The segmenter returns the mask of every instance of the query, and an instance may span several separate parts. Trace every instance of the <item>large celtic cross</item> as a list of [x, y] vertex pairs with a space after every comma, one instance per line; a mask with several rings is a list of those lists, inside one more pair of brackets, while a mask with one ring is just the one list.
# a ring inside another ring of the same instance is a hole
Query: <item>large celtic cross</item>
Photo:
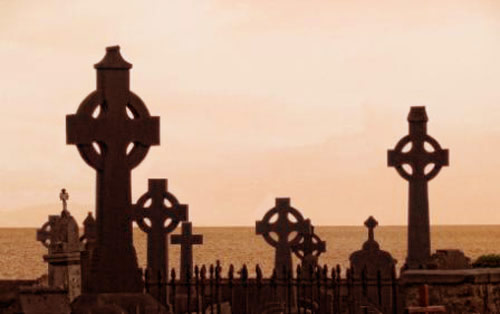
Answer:
[[[277, 198], [275, 206], [266, 213], [261, 221], [256, 221], [256, 234], [263, 236], [266, 241], [275, 248], [275, 269], [279, 277], [283, 276], [283, 270], [292, 271], [292, 260], [291, 253], [292, 247], [300, 243], [304, 234], [310, 231], [310, 223], [309, 219], [305, 220], [300, 212], [291, 206], [289, 198]], [[277, 237], [272, 236], [273, 232]], [[274, 216], [277, 216], [274, 221]]]
[[66, 116], [67, 143], [77, 145], [78, 151], [87, 164], [97, 171], [96, 187], [96, 203], [97, 245], [92, 258], [92, 292], [142, 292], [142, 282], [132, 241], [131, 184], [131, 170], [144, 159], [150, 146], [159, 144], [159, 117], [151, 117], [145, 105], [140, 98], [129, 90], [129, 71], [132, 66], [122, 58], [117, 47], [107, 47], [107, 52], [102, 61], [95, 65], [97, 72], [97, 89], [84, 99], [75, 114]]
[[[425, 107], [412, 107], [408, 116], [409, 128], [409, 134], [401, 139], [396, 145], [394, 150], [388, 150], [388, 166], [395, 167], [398, 173], [409, 182], [409, 202], [408, 225], [408, 254], [406, 264], [407, 268], [419, 268], [424, 267], [430, 256], [430, 229], [429, 214], [428, 187], [427, 182], [435, 177], [443, 166], [448, 166], [448, 150], [442, 148], [436, 140], [427, 134], [427, 129], [426, 125], [428, 120], [425, 109]], [[409, 171], [404, 168], [404, 164], [409, 167]], [[428, 148], [424, 145], [428, 143]]]

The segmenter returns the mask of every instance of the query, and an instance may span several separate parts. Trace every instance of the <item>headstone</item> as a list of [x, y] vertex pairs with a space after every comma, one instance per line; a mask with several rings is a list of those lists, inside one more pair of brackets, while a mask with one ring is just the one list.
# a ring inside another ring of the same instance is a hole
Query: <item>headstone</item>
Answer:
[[304, 277], [308, 277], [311, 269], [315, 271], [318, 264], [318, 258], [322, 253], [326, 252], [326, 242], [321, 240], [319, 236], [314, 232], [314, 227], [311, 225], [309, 232], [304, 233], [301, 242], [291, 248], [293, 252], [301, 261], [302, 265], [302, 273]]
[[[256, 234], [263, 236], [267, 243], [275, 248], [275, 270], [277, 271], [278, 277], [282, 277], [283, 270], [292, 271], [292, 247], [300, 243], [305, 233], [309, 232], [310, 228], [310, 223], [309, 219], [305, 220], [300, 212], [296, 209], [290, 206], [290, 198], [277, 198], [275, 206], [266, 213], [261, 221], [256, 221]], [[295, 221], [290, 220], [289, 215], [292, 215]], [[295, 233], [295, 236], [289, 240], [289, 236]], [[277, 219], [273, 222], [273, 217], [277, 215]], [[276, 234], [277, 238], [273, 238], [272, 233]]]
[[187, 274], [193, 274], [193, 252], [192, 245], [199, 245], [203, 244], [203, 236], [196, 234], [192, 234], [192, 222], [182, 222], [182, 227], [181, 234], [171, 236], [171, 244], [177, 244], [181, 246], [180, 267], [181, 271], [180, 276], [181, 281], [185, 281], [187, 278]]
[[105, 57], [95, 65], [97, 72], [97, 89], [85, 98], [75, 114], [66, 116], [67, 143], [76, 145], [80, 154], [87, 164], [96, 170], [96, 204], [97, 244], [92, 256], [91, 283], [91, 292], [98, 293], [142, 292], [143, 288], [142, 280], [132, 239], [131, 172], [145, 157], [151, 145], [159, 145], [159, 117], [151, 117], [143, 101], [129, 89], [129, 71], [132, 65], [125, 61], [120, 54], [118, 46], [108, 47]]
[[[408, 250], [405, 268], [413, 269], [426, 268], [429, 261], [431, 249], [430, 246], [430, 228], [429, 213], [428, 190], [428, 182], [436, 176], [442, 167], [448, 165], [448, 150], [442, 148], [436, 140], [427, 134], [427, 123], [428, 119], [426, 114], [425, 107], [412, 107], [408, 116], [409, 128], [409, 134], [401, 139], [396, 145], [394, 149], [388, 151], [388, 166], [395, 167], [400, 176], [409, 182], [408, 239]], [[405, 170], [404, 165], [410, 167], [411, 171]], [[405, 148], [409, 146], [411, 146], [407, 152]], [[429, 169], [428, 165], [433, 165], [433, 168]], [[428, 144], [428, 149], [424, 144]]]
[[[167, 191], [167, 179], [149, 179], [149, 183], [148, 192], [141, 196], [137, 202], [133, 207], [135, 220], [141, 230], [147, 233], [147, 268], [152, 278], [158, 278], [159, 274], [164, 281], [168, 280], [168, 234], [172, 232], [178, 225], [182, 221], [186, 220], [188, 216], [188, 209], [187, 205], [180, 204], [176, 197]], [[165, 285], [159, 290], [157, 285], [150, 286], [150, 294], [157, 298], [161, 303], [166, 304], [167, 300], [167, 295]], [[148, 201], [152, 203], [147, 207]]]
[[62, 202], [62, 210], [60, 215], [50, 215], [48, 221], [41, 228], [37, 230], [37, 240], [41, 242], [44, 246], [48, 248], [48, 254], [43, 256], [44, 260], [48, 263], [48, 285], [38, 284], [28, 287], [23, 287], [20, 296], [20, 302], [23, 309], [23, 313], [69, 313], [69, 304], [77, 297], [81, 294], [80, 247], [78, 225], [68, 210], [67, 203], [69, 195], [64, 188], [59, 195]]
[[374, 230], [379, 224], [372, 215], [363, 223], [368, 230], [368, 238], [364, 243], [361, 250], [353, 252], [349, 257], [350, 263], [350, 269], [354, 270], [353, 275], [355, 280], [359, 281], [364, 280], [368, 283], [366, 291], [362, 293], [361, 287], [357, 285], [356, 293], [360, 299], [363, 294], [372, 302], [380, 305], [387, 313], [392, 309], [391, 286], [381, 286], [379, 291], [378, 283], [392, 279], [392, 272], [396, 262], [389, 252], [380, 249], [379, 242], [375, 241]]

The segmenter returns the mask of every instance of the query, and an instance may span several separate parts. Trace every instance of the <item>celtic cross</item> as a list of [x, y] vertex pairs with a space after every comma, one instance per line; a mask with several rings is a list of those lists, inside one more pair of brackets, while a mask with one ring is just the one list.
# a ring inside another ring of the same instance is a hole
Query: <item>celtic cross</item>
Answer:
[[326, 242], [321, 240], [318, 235], [314, 231], [314, 227], [311, 225], [310, 231], [303, 234], [303, 238], [301, 242], [296, 245], [292, 247], [293, 252], [299, 259], [303, 260], [309, 256], [314, 256], [316, 259], [322, 253], [326, 252]]
[[[134, 214], [134, 218], [141, 230], [147, 233], [147, 267], [154, 279], [160, 273], [166, 280], [168, 277], [168, 246], [167, 235], [173, 231], [181, 221], [187, 220], [188, 216], [188, 206], [179, 203], [176, 197], [167, 191], [167, 179], [149, 179], [148, 184], [148, 192], [141, 196], [133, 207]], [[164, 291], [149, 291], [161, 302], [166, 304], [166, 300]]]
[[159, 117], [151, 117], [143, 101], [129, 89], [129, 71], [132, 66], [120, 56], [119, 47], [107, 47], [105, 57], [95, 65], [97, 72], [97, 88], [84, 99], [75, 114], [66, 116], [67, 143], [76, 145], [81, 156], [88, 165], [96, 170], [96, 204], [97, 244], [92, 259], [91, 282], [93, 292], [142, 292], [142, 281], [132, 240], [131, 183], [131, 170], [145, 158], [150, 146], [159, 144]]
[[171, 244], [179, 244], [181, 247], [181, 252], [180, 263], [181, 272], [180, 276], [181, 280], [187, 280], [186, 276], [188, 272], [192, 275], [193, 269], [193, 252], [192, 245], [199, 245], [203, 244], [203, 236], [196, 234], [192, 234], [192, 222], [182, 222], [182, 227], [181, 234], [171, 236]]
[[[429, 214], [428, 191], [428, 181], [434, 178], [443, 166], [448, 166], [448, 150], [442, 148], [436, 140], [427, 134], [427, 123], [428, 119], [426, 114], [425, 107], [412, 107], [408, 116], [409, 128], [409, 134], [401, 139], [396, 145], [394, 149], [388, 151], [388, 166], [395, 167], [397, 171], [403, 178], [409, 182], [409, 202], [408, 225], [408, 253], [406, 264], [407, 268], [419, 268], [424, 267], [430, 256], [430, 229]], [[403, 166], [408, 165], [412, 171], [407, 171]], [[404, 151], [407, 146], [411, 146], [408, 151]], [[431, 148], [425, 147], [426, 142]], [[429, 169], [429, 165], [434, 166]]]
[[[279, 277], [283, 276], [283, 270], [290, 271], [292, 267], [291, 248], [300, 242], [304, 234], [310, 231], [310, 223], [309, 219], [305, 220], [300, 212], [294, 208], [290, 206], [290, 198], [277, 198], [275, 206], [266, 213], [261, 221], [256, 221], [256, 234], [263, 236], [266, 241], [275, 248], [275, 269]], [[273, 216], [277, 216], [277, 220], [273, 221]], [[294, 234], [293, 238], [289, 239], [289, 236]], [[273, 232], [278, 238], [272, 236]], [[294, 218], [290, 221], [290, 216]]]

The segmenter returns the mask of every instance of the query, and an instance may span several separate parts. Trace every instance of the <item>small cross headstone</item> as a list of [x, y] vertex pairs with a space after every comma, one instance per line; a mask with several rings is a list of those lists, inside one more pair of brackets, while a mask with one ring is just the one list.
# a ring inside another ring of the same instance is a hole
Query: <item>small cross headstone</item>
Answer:
[[[167, 179], [149, 179], [149, 183], [148, 192], [141, 196], [133, 208], [135, 220], [141, 230], [147, 233], [147, 268], [153, 278], [158, 278], [159, 273], [165, 280], [168, 280], [168, 244], [167, 237], [177, 226], [180, 222], [188, 219], [188, 206], [179, 203], [176, 197], [167, 191]], [[155, 286], [149, 292], [165, 305], [167, 301], [165, 291], [156, 289]], [[149, 206], [146, 204], [150, 202]]]
[[419, 292], [419, 306], [417, 306], [407, 307], [405, 312], [408, 313], [420, 313], [424, 314], [439, 313], [446, 313], [446, 309], [445, 306], [433, 306], [429, 305], [429, 290], [428, 285], [424, 285], [420, 287]]
[[295, 244], [292, 248], [293, 253], [301, 260], [303, 272], [302, 273], [306, 278], [309, 274], [309, 269], [315, 269], [317, 266], [318, 257], [323, 253], [326, 252], [326, 242], [321, 240], [319, 236], [314, 232], [314, 227], [311, 225], [309, 232], [304, 233], [302, 241], [296, 245]]
[[[283, 276], [283, 269], [286, 269], [286, 272], [292, 270], [292, 259], [291, 255], [292, 247], [300, 243], [304, 235], [310, 231], [310, 223], [309, 219], [304, 219], [301, 213], [290, 205], [290, 198], [277, 198], [275, 206], [266, 213], [261, 221], [256, 221], [256, 234], [263, 236], [266, 241], [275, 248], [275, 269], [279, 277]], [[289, 214], [293, 217], [295, 221], [290, 221]], [[291, 239], [288, 237], [295, 232], [295, 236]], [[272, 218], [277, 215], [277, 218], [273, 223]], [[276, 234], [277, 238], [273, 238], [271, 233]]]
[[171, 236], [171, 244], [177, 244], [181, 246], [181, 251], [180, 264], [181, 272], [180, 277], [184, 282], [187, 278], [187, 273], [193, 274], [193, 245], [199, 245], [203, 244], [203, 235], [192, 234], [192, 222], [182, 222], [182, 227], [181, 234]]
[[[427, 123], [428, 119], [426, 114], [425, 107], [412, 107], [408, 116], [409, 128], [409, 134], [401, 139], [396, 145], [394, 149], [388, 151], [388, 166], [395, 167], [400, 176], [409, 182], [409, 198], [408, 229], [408, 253], [406, 261], [406, 268], [425, 268], [430, 259], [430, 229], [429, 214], [428, 189], [428, 182], [436, 176], [443, 166], [448, 166], [448, 150], [442, 148], [436, 140], [427, 134]], [[410, 170], [406, 170], [404, 166], [408, 166]], [[432, 168], [427, 167], [433, 164]], [[428, 149], [424, 144], [428, 144]], [[408, 151], [404, 149], [410, 147]]]
[[96, 195], [97, 244], [92, 259], [91, 280], [93, 293], [140, 293], [143, 289], [141, 274], [138, 265], [132, 237], [131, 184], [131, 171], [145, 158], [150, 146], [159, 144], [159, 118], [150, 116], [149, 112], [142, 100], [130, 90], [130, 68], [133, 66], [122, 58], [118, 46], [107, 47], [105, 57], [95, 65], [97, 72], [97, 88], [82, 101], [76, 113], [66, 117], [66, 126], [67, 144], [74, 144], [85, 162], [97, 171]]

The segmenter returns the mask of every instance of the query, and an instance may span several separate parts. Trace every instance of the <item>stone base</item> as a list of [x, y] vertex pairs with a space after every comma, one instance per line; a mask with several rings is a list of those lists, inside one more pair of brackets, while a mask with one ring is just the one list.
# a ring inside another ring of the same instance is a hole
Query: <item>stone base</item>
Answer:
[[471, 261], [461, 250], [455, 249], [442, 249], [435, 252], [431, 257], [430, 268], [441, 269], [467, 269], [471, 268]]
[[80, 296], [71, 304], [72, 314], [123, 314], [171, 314], [170, 310], [148, 294], [134, 293], [104, 293], [100, 294], [84, 294]]
[[69, 298], [67, 289], [60, 288], [56, 287], [40, 286], [35, 285], [30, 287], [21, 287], [19, 293], [19, 299], [23, 313], [28, 314], [69, 314], [71, 311]]

